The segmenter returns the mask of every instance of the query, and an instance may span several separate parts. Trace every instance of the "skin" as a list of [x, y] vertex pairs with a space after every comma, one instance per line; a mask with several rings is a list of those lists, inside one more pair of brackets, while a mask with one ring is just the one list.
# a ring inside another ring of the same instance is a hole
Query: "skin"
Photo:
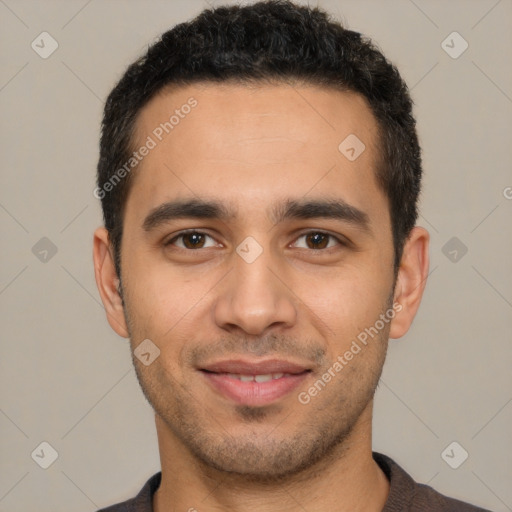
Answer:
[[[138, 380], [155, 411], [163, 481], [154, 498], [154, 510], [242, 511], [295, 510], [382, 511], [390, 485], [371, 455], [373, 395], [384, 363], [388, 338], [399, 338], [407, 332], [419, 306], [428, 271], [428, 232], [415, 226], [406, 242], [396, 282], [394, 278], [392, 233], [387, 199], [374, 177], [378, 155], [377, 124], [364, 98], [356, 94], [309, 86], [272, 85], [197, 84], [159, 93], [142, 111], [137, 122], [137, 138], [140, 146], [158, 125], [192, 96], [199, 104], [143, 159], [136, 171], [126, 205], [121, 255], [122, 301], [107, 232], [99, 227], [94, 236], [95, 277], [110, 325], [121, 336], [130, 338], [132, 350], [148, 337], [160, 350], [160, 356], [147, 367], [134, 357]], [[263, 407], [242, 407], [210, 388], [197, 366], [230, 357], [279, 358], [309, 366], [312, 370], [297, 390]], [[275, 223], [266, 213], [272, 205], [290, 199], [327, 199], [340, 199], [367, 214], [368, 230], [345, 220], [324, 218], [290, 219]], [[218, 199], [235, 210], [232, 219], [174, 219], [147, 231], [142, 227], [149, 212], [168, 200], [189, 198]], [[395, 301], [402, 309], [306, 406], [297, 399], [298, 392], [307, 391], [350, 346], [360, 332], [373, 325]], [[338, 146], [349, 134], [356, 134], [367, 148], [353, 163], [338, 151]], [[250, 235], [264, 250], [254, 262], [248, 264], [235, 250]], [[188, 236], [165, 245], [182, 231], [192, 228], [204, 234], [196, 247]], [[310, 231], [327, 233], [337, 238], [307, 238]]]

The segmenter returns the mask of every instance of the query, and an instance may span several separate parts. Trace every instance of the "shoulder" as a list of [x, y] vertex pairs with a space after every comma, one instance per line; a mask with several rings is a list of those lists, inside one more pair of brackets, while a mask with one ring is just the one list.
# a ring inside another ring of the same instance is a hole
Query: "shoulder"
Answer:
[[379, 453], [374, 452], [373, 457], [385, 474], [390, 482], [390, 489], [387, 501], [382, 512], [403, 512], [407, 511], [422, 512], [428, 512], [434, 510], [437, 512], [491, 512], [489, 511], [441, 494], [429, 486], [417, 483], [396, 463], [390, 458]]
[[422, 484], [417, 484], [417, 489], [412, 502], [413, 510], [435, 510], [441, 512], [489, 512], [489, 511], [462, 501], [442, 495], [429, 486]]
[[160, 484], [161, 480], [161, 471], [152, 476], [144, 485], [137, 495], [133, 498], [118, 504], [112, 505], [97, 511], [98, 512], [153, 512], [152, 501], [153, 496]]

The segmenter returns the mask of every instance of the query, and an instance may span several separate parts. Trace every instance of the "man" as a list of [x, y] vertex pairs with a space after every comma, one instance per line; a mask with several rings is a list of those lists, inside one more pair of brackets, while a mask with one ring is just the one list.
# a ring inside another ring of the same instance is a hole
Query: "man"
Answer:
[[280, 0], [204, 11], [197, 19], [171, 29], [128, 69], [106, 101], [96, 194], [102, 201], [105, 225], [94, 233], [95, 276], [111, 327], [120, 335], [130, 339], [138, 381], [155, 412], [162, 471], [150, 479], [136, 498], [104, 510], [112, 511], [376, 511], [464, 511], [483, 510], [443, 496], [427, 486], [419, 485], [389, 458], [371, 451], [372, 400], [381, 374], [389, 339], [405, 335], [418, 309], [428, 273], [428, 232], [415, 224], [421, 176], [421, 157], [407, 88], [394, 67], [367, 39], [330, 21], [324, 12]]

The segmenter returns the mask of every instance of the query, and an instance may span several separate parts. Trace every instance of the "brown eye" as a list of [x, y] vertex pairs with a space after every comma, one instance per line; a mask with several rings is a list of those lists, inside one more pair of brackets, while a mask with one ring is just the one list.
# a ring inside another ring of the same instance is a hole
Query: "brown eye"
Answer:
[[332, 235], [331, 234], [319, 231], [311, 231], [313, 232], [306, 233], [300, 236], [297, 240], [304, 238], [306, 245], [305, 249], [319, 250], [333, 247], [333, 245], [328, 245], [331, 240], [337, 241], [337, 245], [342, 245], [341, 241]]
[[[175, 245], [183, 249], [190, 249], [192, 250], [205, 248], [205, 244], [206, 238], [212, 238], [208, 235], [197, 231], [191, 231], [187, 232], [184, 232], [178, 235], [165, 244], [166, 246], [171, 245]], [[181, 240], [181, 244], [176, 244], [174, 243], [179, 240]]]
[[326, 247], [328, 242], [329, 236], [322, 233], [314, 233], [306, 235], [306, 239], [309, 245], [309, 243], [310, 243], [315, 246], [310, 248], [322, 249]]
[[198, 233], [191, 233], [183, 235], [183, 241], [185, 246], [190, 249], [200, 248], [203, 246], [204, 242], [204, 237], [202, 234]]

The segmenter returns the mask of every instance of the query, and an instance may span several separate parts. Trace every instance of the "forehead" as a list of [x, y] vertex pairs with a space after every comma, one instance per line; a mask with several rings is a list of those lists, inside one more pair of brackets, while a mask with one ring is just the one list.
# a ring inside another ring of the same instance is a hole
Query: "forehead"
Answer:
[[269, 85], [243, 85], [206, 83], [165, 90], [153, 98], [140, 113], [136, 125], [136, 148], [145, 144], [153, 146], [137, 167], [128, 200], [151, 209], [172, 198], [211, 197], [240, 205], [242, 215], [244, 206], [263, 210], [271, 197], [301, 198], [308, 194], [338, 197], [362, 209], [371, 210], [387, 209], [387, 202], [374, 177], [378, 158], [378, 126], [366, 100], [358, 94], [313, 86]]

